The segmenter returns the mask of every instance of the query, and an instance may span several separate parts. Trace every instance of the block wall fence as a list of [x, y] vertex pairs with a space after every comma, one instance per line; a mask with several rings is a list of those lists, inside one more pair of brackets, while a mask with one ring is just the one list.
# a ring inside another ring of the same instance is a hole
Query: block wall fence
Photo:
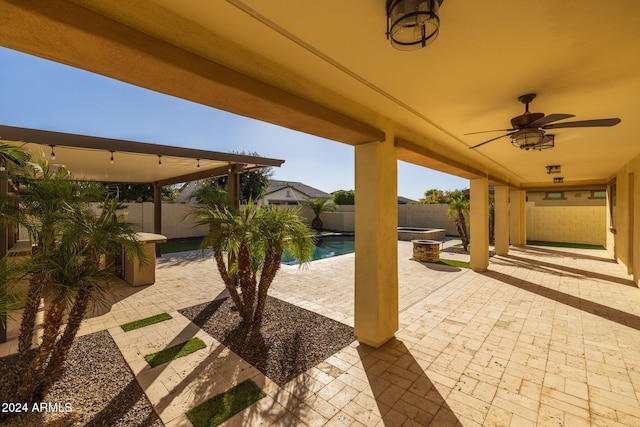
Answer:
[[[606, 208], [602, 206], [536, 206], [531, 202], [527, 202], [527, 239], [532, 240], [595, 244], [606, 244]], [[448, 236], [457, 236], [457, 231], [446, 214], [448, 208], [447, 204], [417, 205], [398, 205], [398, 227], [437, 228], [445, 229]], [[163, 234], [169, 239], [196, 237], [207, 235], [208, 227], [194, 225], [194, 220], [189, 216], [190, 204], [162, 203], [162, 224]], [[329, 212], [321, 215], [325, 228], [340, 231], [351, 232], [355, 231], [353, 206], [340, 206], [336, 212]], [[138, 231], [153, 232], [153, 203], [129, 203], [125, 210], [129, 221], [137, 225]], [[313, 217], [310, 208], [302, 207], [301, 214], [309, 225]]]

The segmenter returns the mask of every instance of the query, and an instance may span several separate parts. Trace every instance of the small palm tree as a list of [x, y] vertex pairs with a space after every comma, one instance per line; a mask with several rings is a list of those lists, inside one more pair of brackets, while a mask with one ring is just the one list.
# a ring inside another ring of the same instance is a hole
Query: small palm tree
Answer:
[[[280, 267], [281, 258], [285, 248], [303, 263], [310, 260], [315, 246], [308, 227], [302, 221], [295, 209], [277, 209], [271, 206], [263, 206], [255, 207], [251, 202], [240, 211], [232, 210], [226, 207], [198, 208], [193, 211], [197, 224], [208, 224], [211, 231], [203, 242], [203, 246], [211, 248], [220, 274], [231, 297], [244, 323], [259, 324], [262, 318], [267, 292]], [[241, 289], [239, 294], [236, 285]]]
[[314, 199], [308, 198], [301, 201], [301, 204], [310, 208], [313, 212], [315, 216], [311, 224], [312, 228], [319, 231], [323, 229], [323, 223], [320, 217], [321, 214], [326, 212], [335, 211], [336, 207], [334, 203], [329, 199], [317, 198]]
[[[31, 403], [42, 399], [56, 378], [90, 302], [95, 300], [107, 279], [107, 267], [101, 260], [103, 254], [113, 253], [123, 246], [142, 259], [142, 250], [135, 238], [133, 228], [115, 213], [119, 203], [116, 197], [105, 197], [105, 187], [97, 184], [77, 182], [64, 167], [53, 167], [44, 159], [33, 165], [30, 175], [16, 178], [24, 185], [25, 194], [20, 205], [25, 214], [23, 218], [37, 246], [29, 262], [30, 280], [21, 323], [18, 349], [20, 356], [15, 368], [16, 380], [15, 398], [19, 401]], [[45, 315], [42, 341], [35, 354], [30, 352], [35, 324], [35, 316], [43, 296], [47, 296], [50, 302]], [[100, 215], [93, 214], [88, 201], [104, 199], [104, 206]], [[62, 333], [64, 318], [68, 313], [70, 318], [66, 327]]]
[[468, 232], [465, 215], [469, 213], [470, 205], [468, 197], [461, 191], [454, 191], [448, 194], [447, 201], [449, 205], [447, 212], [447, 217], [452, 218], [462, 242], [465, 252], [468, 252], [469, 241]]

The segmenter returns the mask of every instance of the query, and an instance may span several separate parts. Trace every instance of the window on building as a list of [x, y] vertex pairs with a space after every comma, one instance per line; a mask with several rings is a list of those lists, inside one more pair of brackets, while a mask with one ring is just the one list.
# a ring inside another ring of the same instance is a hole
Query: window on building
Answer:
[[606, 197], [606, 190], [592, 190], [591, 193], [590, 199], [605, 199]]
[[292, 193], [291, 190], [286, 190], [286, 197], [288, 198], [292, 197]]
[[553, 192], [546, 192], [545, 195], [545, 200], [565, 200], [564, 192], [559, 191], [555, 191]]

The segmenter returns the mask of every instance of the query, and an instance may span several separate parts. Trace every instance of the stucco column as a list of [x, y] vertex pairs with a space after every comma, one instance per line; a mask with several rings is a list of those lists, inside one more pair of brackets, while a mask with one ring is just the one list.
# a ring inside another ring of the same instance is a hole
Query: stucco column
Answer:
[[510, 190], [509, 216], [510, 230], [509, 235], [511, 244], [519, 246], [526, 245], [526, 191], [520, 190]]
[[355, 146], [355, 317], [355, 334], [360, 342], [375, 347], [379, 347], [393, 337], [398, 328], [398, 285], [397, 244], [397, 162], [396, 151], [392, 136], [388, 136], [386, 141], [363, 144]]
[[[153, 207], [154, 211], [154, 234], [162, 234], [162, 187], [157, 183], [153, 183], [154, 195]], [[159, 258], [162, 254], [161, 247], [162, 243], [155, 243], [155, 256]]]
[[509, 189], [507, 186], [499, 185], [494, 187], [494, 239], [495, 251], [497, 255], [507, 255], [509, 250]]
[[[5, 160], [0, 159], [0, 197], [4, 198], [8, 197], [8, 192], [7, 165]], [[8, 233], [8, 228], [6, 224], [0, 224], [0, 258], [3, 258], [7, 254], [9, 238]], [[7, 308], [3, 306], [0, 312], [0, 343], [6, 342], [7, 336], [6, 323], [7, 319], [5, 309]], [[0, 289], [0, 304], [5, 304], [6, 289], [3, 285]]]
[[475, 271], [486, 271], [489, 264], [489, 199], [488, 178], [470, 179], [470, 241], [471, 245], [470, 256], [470, 266]]

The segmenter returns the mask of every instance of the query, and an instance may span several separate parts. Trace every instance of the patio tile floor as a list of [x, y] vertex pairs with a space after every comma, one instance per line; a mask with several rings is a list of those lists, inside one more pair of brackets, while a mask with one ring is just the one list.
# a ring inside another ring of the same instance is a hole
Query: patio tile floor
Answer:
[[[411, 242], [398, 242], [399, 270], [400, 328], [395, 338], [377, 350], [355, 342], [281, 388], [183, 317], [176, 311], [226, 294], [212, 260], [198, 253], [168, 254], [159, 259], [155, 285], [135, 289], [123, 283], [115, 286], [110, 304], [84, 322], [81, 334], [108, 329], [162, 420], [170, 427], [190, 425], [184, 411], [250, 377], [269, 395], [230, 419], [225, 425], [389, 426], [404, 425], [523, 426], [640, 425], [640, 291], [604, 251], [533, 247], [512, 247], [508, 256], [493, 256], [486, 273], [411, 261]], [[270, 290], [272, 296], [353, 326], [353, 254], [313, 262], [307, 269], [283, 265]], [[195, 337], [203, 338], [208, 348], [151, 369], [143, 359], [144, 355]], [[173, 319], [126, 333], [118, 325], [163, 312], [171, 313]], [[11, 351], [11, 343], [0, 345], [0, 355]], [[442, 257], [462, 259], [466, 256], [446, 253]]]

